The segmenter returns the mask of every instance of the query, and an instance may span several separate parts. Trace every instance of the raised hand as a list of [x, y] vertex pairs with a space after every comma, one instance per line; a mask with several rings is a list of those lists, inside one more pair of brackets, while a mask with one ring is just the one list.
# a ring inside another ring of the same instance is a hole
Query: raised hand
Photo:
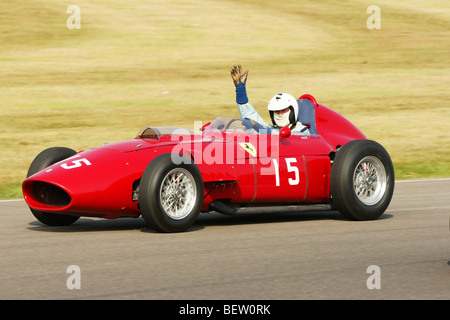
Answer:
[[246, 70], [244, 73], [241, 66], [242, 65], [235, 65], [230, 69], [231, 76], [236, 87], [239, 83], [241, 83], [245, 85], [246, 83], [249, 70]]

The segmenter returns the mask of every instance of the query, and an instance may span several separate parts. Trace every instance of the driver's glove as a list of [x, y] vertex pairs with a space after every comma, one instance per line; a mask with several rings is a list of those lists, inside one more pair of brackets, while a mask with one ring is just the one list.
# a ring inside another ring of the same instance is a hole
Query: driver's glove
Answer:
[[246, 84], [248, 73], [250, 71], [247, 70], [243, 73], [241, 65], [234, 65], [230, 70], [232, 78], [236, 88], [236, 102], [239, 104], [244, 104], [248, 103], [248, 99], [246, 91]]

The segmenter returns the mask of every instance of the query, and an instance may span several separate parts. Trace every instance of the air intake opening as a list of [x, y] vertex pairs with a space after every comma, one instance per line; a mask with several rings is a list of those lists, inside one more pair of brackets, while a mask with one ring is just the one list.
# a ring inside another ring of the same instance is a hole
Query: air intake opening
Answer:
[[71, 203], [71, 197], [67, 192], [60, 188], [52, 184], [38, 181], [33, 184], [32, 189], [32, 194], [35, 200], [43, 204], [54, 206], [64, 207]]

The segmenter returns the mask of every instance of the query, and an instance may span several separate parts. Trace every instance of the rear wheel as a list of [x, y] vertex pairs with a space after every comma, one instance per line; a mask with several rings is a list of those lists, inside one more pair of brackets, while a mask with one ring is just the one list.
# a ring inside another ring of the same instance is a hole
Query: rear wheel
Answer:
[[153, 159], [147, 167], [142, 176], [139, 188], [139, 204], [142, 216], [149, 226], [161, 232], [177, 232], [184, 231], [190, 227], [196, 220], [200, 212], [203, 201], [203, 183], [200, 171], [194, 163], [191, 163], [191, 159], [186, 158], [179, 164], [174, 164], [170, 154], [164, 154]]
[[[71, 149], [62, 147], [52, 147], [45, 150], [38, 154], [31, 164], [27, 174], [27, 178], [36, 173], [48, 167], [53, 164], [75, 155], [77, 152]], [[31, 211], [37, 220], [49, 226], [60, 226], [69, 225], [78, 220], [80, 216], [75, 216], [59, 214], [48, 212], [41, 211], [30, 208]]]
[[379, 144], [370, 140], [354, 140], [343, 146], [336, 154], [331, 171], [330, 186], [333, 202], [342, 215], [351, 220], [370, 220], [375, 219], [382, 215], [390, 203], [393, 193], [395, 180], [393, 166], [389, 155], [385, 149]]

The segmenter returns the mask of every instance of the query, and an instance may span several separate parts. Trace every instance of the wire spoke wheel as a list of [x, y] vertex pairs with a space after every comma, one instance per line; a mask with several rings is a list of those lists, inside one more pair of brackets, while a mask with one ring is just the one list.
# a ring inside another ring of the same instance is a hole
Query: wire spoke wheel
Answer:
[[366, 156], [356, 166], [353, 176], [353, 188], [358, 199], [365, 205], [370, 206], [377, 204], [383, 196], [385, 192], [387, 183], [386, 176], [386, 172], [383, 164], [378, 158], [371, 156]]
[[394, 169], [388, 152], [378, 142], [363, 139], [350, 141], [340, 148], [335, 157], [333, 163], [330, 176], [330, 191], [333, 203], [342, 215], [351, 220], [372, 220], [376, 219], [383, 214], [389, 205], [393, 194], [395, 178]]
[[179, 220], [184, 218], [189, 215], [196, 202], [197, 194], [196, 184], [194, 178], [190, 172], [183, 168], [176, 168], [167, 173], [162, 182], [160, 189], [160, 200], [161, 206], [165, 213], [172, 219]]
[[202, 208], [203, 202], [204, 188], [202, 176], [198, 167], [189, 157], [183, 156], [180, 163], [174, 163], [171, 153], [166, 153], [155, 157], [148, 165], [144, 172], [140, 181], [139, 192], [139, 206], [141, 210], [141, 214], [149, 226], [160, 232], [180, 232], [185, 231], [194, 224]]

